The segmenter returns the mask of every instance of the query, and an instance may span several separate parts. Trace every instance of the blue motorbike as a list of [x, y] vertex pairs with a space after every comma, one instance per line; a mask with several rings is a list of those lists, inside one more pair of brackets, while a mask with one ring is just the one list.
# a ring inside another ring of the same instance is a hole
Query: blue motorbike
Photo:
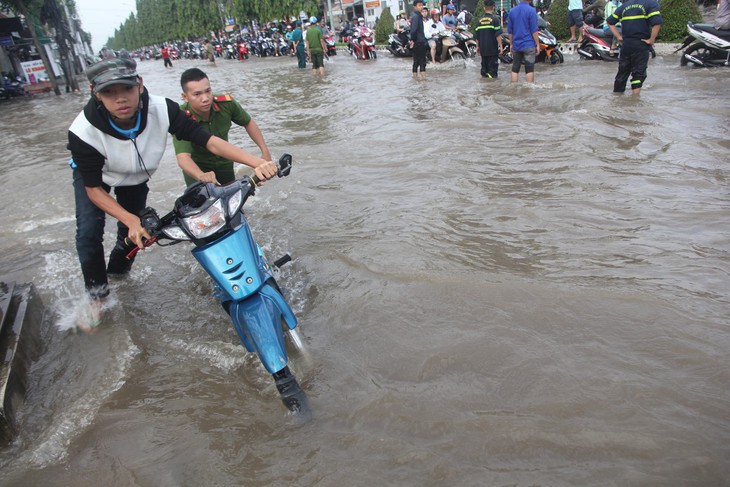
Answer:
[[3, 72], [2, 79], [2, 91], [0, 91], [0, 97], [7, 99], [11, 97], [15, 97], [24, 96], [25, 92], [23, 80], [17, 75], [13, 80], [7, 75]]
[[[146, 247], [156, 242], [164, 246], [191, 240], [196, 247], [191, 252], [215, 282], [215, 293], [228, 313], [239, 336], [248, 352], [255, 352], [266, 369], [273, 377], [283, 403], [289, 411], [296, 413], [308, 413], [307, 397], [289, 368], [285, 339], [285, 334], [294, 347], [301, 348], [303, 344], [296, 331], [297, 320], [274, 278], [273, 268], [281, 266], [291, 260], [288, 254], [271, 264], [255, 241], [242, 208], [249, 197], [253, 195], [259, 181], [255, 175], [232, 182], [225, 186], [197, 183], [190, 186], [181, 197], [177, 199], [171, 212], [160, 218], [153, 208], [146, 208], [140, 216], [142, 224], [152, 237], [144, 242]], [[279, 159], [278, 177], [285, 177], [291, 172], [292, 155], [286, 154]], [[131, 260], [140, 248], [136, 247], [126, 257]]]

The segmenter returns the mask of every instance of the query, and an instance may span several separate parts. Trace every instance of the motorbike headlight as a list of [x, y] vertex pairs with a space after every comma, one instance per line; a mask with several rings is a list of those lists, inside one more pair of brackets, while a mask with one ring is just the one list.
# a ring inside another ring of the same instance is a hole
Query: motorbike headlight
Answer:
[[228, 200], [228, 213], [229, 217], [231, 217], [238, 212], [241, 206], [243, 199], [243, 191], [239, 191], [231, 196]]
[[204, 211], [198, 214], [182, 219], [183, 223], [192, 236], [197, 239], [203, 239], [215, 233], [225, 225], [225, 216], [221, 200], [218, 200]]
[[177, 225], [171, 225], [162, 229], [162, 233], [168, 237], [175, 240], [190, 240], [189, 236]]

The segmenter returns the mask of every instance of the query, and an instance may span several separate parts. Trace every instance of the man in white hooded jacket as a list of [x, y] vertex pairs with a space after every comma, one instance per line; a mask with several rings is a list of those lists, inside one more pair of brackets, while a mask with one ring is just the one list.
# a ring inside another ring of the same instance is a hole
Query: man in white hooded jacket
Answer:
[[[277, 169], [273, 161], [266, 161], [208, 133], [180, 110], [177, 103], [163, 97], [150, 95], [136, 71], [136, 63], [129, 56], [102, 60], [88, 68], [87, 75], [91, 85], [92, 97], [68, 130], [68, 147], [72, 154], [73, 182], [76, 206], [76, 246], [86, 287], [92, 302], [91, 322], [83, 330], [90, 331], [100, 324], [103, 299], [109, 294], [107, 274], [125, 274], [131, 269], [132, 261], [126, 260], [126, 254], [136, 245], [141, 247], [150, 236], [142, 226], [138, 215], [145, 208], [148, 190], [147, 182], [158, 168], [166, 146], [168, 133], [194, 142], [223, 157], [249, 165], [263, 181], [276, 174]], [[117, 240], [106, 266], [104, 257], [103, 236], [106, 213], [118, 220]], [[115, 196], [110, 195], [113, 187]]]

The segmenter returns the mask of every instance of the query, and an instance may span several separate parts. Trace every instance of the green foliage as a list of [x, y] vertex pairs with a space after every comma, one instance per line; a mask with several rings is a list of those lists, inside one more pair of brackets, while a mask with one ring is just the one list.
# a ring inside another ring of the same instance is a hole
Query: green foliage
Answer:
[[[702, 22], [702, 16], [695, 0], [659, 0], [661, 13], [664, 20], [659, 36], [659, 40], [666, 41], [676, 41], [682, 39], [687, 33], [686, 26], [688, 21], [698, 22]], [[568, 39], [570, 35], [570, 31], [567, 22], [567, 10], [568, 0], [554, 0], [546, 16], [546, 20], [551, 23], [550, 30], [558, 39]]]
[[118, 26], [114, 35], [106, 42], [111, 49], [134, 49], [176, 39], [184, 39], [210, 36], [209, 31], [216, 31], [223, 28], [227, 17], [233, 17], [240, 24], [255, 20], [262, 23], [297, 16], [301, 10], [315, 16], [319, 11], [319, 3], [315, 0], [228, 0], [224, 2], [213, 2], [206, 0], [137, 0], [136, 4], [137, 10], [136, 14], [132, 14]]
[[566, 40], [570, 38], [570, 31], [567, 18], [568, 12], [568, 0], [553, 0], [548, 11], [545, 16], [545, 20], [550, 23], [549, 31], [559, 40]]
[[484, 15], [484, 0], [478, 0], [473, 12], [472, 13], [472, 20], [470, 24], [469, 29], [471, 32], [475, 32], [477, 27], [479, 26], [479, 21]]
[[659, 35], [659, 39], [665, 41], [676, 41], [685, 37], [687, 33], [686, 25], [688, 21], [698, 22], [702, 22], [702, 15], [697, 5], [694, 0], [660, 0], [660, 8], [664, 23], [661, 28]]
[[387, 43], [389, 35], [394, 31], [394, 26], [395, 20], [392, 15], [389, 8], [384, 9], [379, 18], [375, 33], [375, 43], [381, 45]]

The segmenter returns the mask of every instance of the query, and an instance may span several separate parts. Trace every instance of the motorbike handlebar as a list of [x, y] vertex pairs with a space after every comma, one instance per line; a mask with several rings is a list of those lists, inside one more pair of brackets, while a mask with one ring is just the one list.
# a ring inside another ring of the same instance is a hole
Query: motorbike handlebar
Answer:
[[[141, 213], [140, 217], [143, 227], [153, 236], [149, 239], [143, 240], [144, 248], [151, 246], [158, 240], [157, 231], [164, 225], [162, 224], [172, 217], [172, 212], [160, 219], [154, 209], [148, 208]], [[279, 168], [277, 172], [277, 177], [281, 178], [289, 175], [291, 171], [293, 158], [290, 154], [286, 153], [279, 158]], [[126, 256], [127, 259], [131, 259], [142, 249], [138, 246], [135, 246]], [[211, 193], [218, 196], [222, 196], [221, 191], [226, 191], [210, 183], [207, 183], [212, 186]], [[262, 181], [254, 174], [249, 178], [252, 183], [252, 188], [254, 188]], [[135, 244], [129, 238], [125, 238], [124, 243], [129, 247]]]

